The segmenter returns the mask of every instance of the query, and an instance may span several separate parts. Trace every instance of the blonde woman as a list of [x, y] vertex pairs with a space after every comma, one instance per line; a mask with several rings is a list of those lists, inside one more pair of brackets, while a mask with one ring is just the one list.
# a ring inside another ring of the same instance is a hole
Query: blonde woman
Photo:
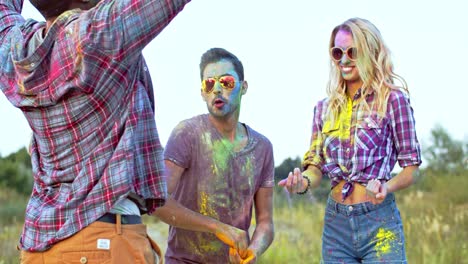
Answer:
[[[379, 31], [372, 23], [364, 19], [352, 18], [335, 27], [332, 32], [329, 45], [331, 61], [330, 78], [327, 89], [328, 97], [318, 102], [314, 110], [311, 144], [304, 157], [302, 172], [297, 168], [278, 184], [292, 193], [303, 194], [320, 183], [323, 173], [331, 179], [331, 190], [327, 203], [322, 240], [322, 262], [327, 263], [378, 263], [383, 262], [406, 263], [403, 228], [400, 216], [393, 193], [411, 185], [417, 177], [418, 167], [421, 163], [420, 146], [417, 139], [412, 108], [409, 101], [408, 91], [405, 81], [394, 72], [389, 50], [385, 44]], [[395, 177], [391, 173], [396, 162], [403, 168]]]

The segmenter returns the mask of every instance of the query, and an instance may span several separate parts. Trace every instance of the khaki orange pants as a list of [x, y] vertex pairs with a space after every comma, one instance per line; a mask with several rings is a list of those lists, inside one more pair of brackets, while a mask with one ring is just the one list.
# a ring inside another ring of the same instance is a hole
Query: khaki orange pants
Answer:
[[21, 251], [20, 258], [22, 264], [53, 264], [57, 263], [84, 264], [125, 264], [129, 263], [150, 264], [163, 263], [162, 253], [158, 246], [147, 234], [146, 225], [142, 224], [126, 225], [122, 225], [118, 215], [116, 224], [101, 222], [97, 221], [82, 230], [71, 237], [53, 245], [53, 247], [44, 252], [35, 252]]

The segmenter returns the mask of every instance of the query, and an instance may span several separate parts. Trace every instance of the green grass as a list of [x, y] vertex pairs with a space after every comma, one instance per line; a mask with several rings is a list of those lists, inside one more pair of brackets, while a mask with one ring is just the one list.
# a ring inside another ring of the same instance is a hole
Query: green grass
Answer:
[[[466, 189], [468, 182], [468, 175], [440, 176], [428, 175], [422, 178], [419, 182], [408, 189], [397, 193], [397, 202], [402, 216], [405, 234], [408, 263], [437, 264], [443, 263], [458, 264], [468, 263], [468, 193]], [[274, 220], [275, 224], [275, 240], [268, 250], [259, 258], [259, 263], [319, 263], [321, 248], [321, 235], [323, 226], [324, 204], [304, 197], [295, 197], [290, 205], [282, 192], [277, 190], [275, 198]], [[22, 219], [27, 199], [6, 190], [0, 190], [0, 202], [2, 206], [0, 210], [0, 264], [7, 263], [17, 263], [18, 254], [15, 248], [21, 228]], [[148, 224], [149, 233], [158, 243], [162, 249], [166, 249], [167, 225], [157, 220], [153, 217], [145, 217], [144, 221]]]
[[428, 175], [411, 188], [402, 191], [398, 197], [398, 204], [402, 215], [406, 240], [407, 254], [410, 263], [438, 264], [439, 263], [468, 263], [468, 192], [465, 191], [468, 186], [468, 175], [450, 176], [434, 176]]
[[6, 188], [0, 188], [0, 193], [0, 264], [19, 263], [19, 254], [16, 248], [22, 228], [22, 224], [24, 220], [24, 213], [27, 201], [27, 197], [18, 194], [13, 190]]
[[[260, 259], [259, 263], [319, 263], [321, 246], [321, 235], [323, 223], [324, 204], [311, 202], [306, 198], [302, 198], [305, 200], [291, 206], [286, 205], [281, 207], [275, 208], [274, 214], [275, 230], [275, 239], [270, 247]], [[275, 197], [276, 200], [287, 199], [283, 193]], [[296, 198], [295, 202], [299, 201]]]

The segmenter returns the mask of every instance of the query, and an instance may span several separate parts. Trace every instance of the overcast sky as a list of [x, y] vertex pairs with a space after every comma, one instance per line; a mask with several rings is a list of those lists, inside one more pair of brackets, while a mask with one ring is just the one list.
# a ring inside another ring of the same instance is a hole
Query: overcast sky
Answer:
[[[350, 1], [337, 0], [332, 1], [294, 0], [285, 1], [269, 0], [193, 0], [144, 51], [153, 80], [156, 98], [156, 120], [162, 143], [165, 144], [172, 129], [180, 121], [208, 111], [200, 95], [200, 83], [198, 65], [201, 54], [211, 47], [223, 47], [237, 55], [243, 62], [245, 69], [245, 78], [249, 83], [249, 90], [243, 98], [240, 120], [269, 138], [273, 143], [276, 166], [289, 157], [302, 156], [308, 147], [314, 106], [318, 100], [324, 98], [329, 69], [328, 42], [331, 30], [338, 24], [351, 17], [363, 17], [374, 23], [380, 30], [393, 55], [396, 73], [404, 77], [408, 84], [416, 122], [417, 132], [423, 147], [429, 143], [430, 130], [437, 124], [444, 126], [455, 139], [468, 140], [468, 85], [466, 79], [468, 75], [468, 15], [468, 1], [460, 0], [413, 0], [376, 1], [372, 0]], [[0, 154], [4, 156], [28, 144], [31, 132], [21, 112], [13, 107], [1, 93], [0, 98]], [[43, 19], [26, 0], [23, 16], [39, 20]]]

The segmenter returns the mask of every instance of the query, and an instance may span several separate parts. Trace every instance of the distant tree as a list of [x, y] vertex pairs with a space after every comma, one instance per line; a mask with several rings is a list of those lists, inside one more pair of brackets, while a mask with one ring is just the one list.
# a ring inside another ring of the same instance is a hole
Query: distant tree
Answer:
[[280, 165], [275, 168], [274, 176], [275, 178], [275, 182], [278, 182], [283, 179], [287, 177], [289, 173], [290, 172], [294, 170], [294, 168], [301, 168], [301, 160], [298, 156], [294, 159], [290, 158], [285, 159]]
[[423, 150], [423, 154], [427, 161], [426, 171], [438, 173], [440, 176], [447, 173], [454, 174], [466, 174], [468, 171], [468, 142], [463, 142], [453, 139], [445, 129], [442, 126], [438, 125], [431, 130], [431, 142], [429, 146]]
[[31, 159], [25, 148], [23, 148], [18, 151], [0, 159], [0, 185], [1, 187], [13, 189], [19, 193], [29, 195], [32, 190], [33, 180], [31, 164]]

